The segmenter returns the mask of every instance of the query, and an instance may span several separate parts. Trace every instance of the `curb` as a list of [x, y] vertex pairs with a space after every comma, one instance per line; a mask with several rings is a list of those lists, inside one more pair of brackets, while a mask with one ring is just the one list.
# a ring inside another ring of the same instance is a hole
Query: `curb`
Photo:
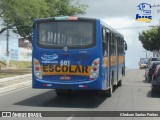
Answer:
[[31, 85], [31, 81], [26, 81], [28, 82], [17, 83], [19, 84], [12, 85], [2, 88], [0, 88], [0, 96], [2, 93], [2, 95], [8, 92], [12, 91], [12, 93], [15, 89], [16, 90], [23, 88], [23, 89]]
[[31, 74], [24, 74], [26, 75], [21, 75], [12, 77], [4, 78], [0, 79], [0, 83], [6, 82], [7, 81], [11, 81], [17, 79], [26, 78], [27, 77], [31, 77], [33, 75]]

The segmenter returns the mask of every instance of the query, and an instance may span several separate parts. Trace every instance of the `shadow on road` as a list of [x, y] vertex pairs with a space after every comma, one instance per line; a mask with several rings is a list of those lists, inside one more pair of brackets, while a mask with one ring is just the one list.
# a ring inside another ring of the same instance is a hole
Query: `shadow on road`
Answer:
[[148, 90], [147, 97], [154, 98], [160, 98], [160, 93], [157, 93], [156, 96], [153, 97], [151, 94], [151, 91], [149, 91]]
[[72, 108], [95, 108], [99, 106], [103, 101], [107, 99], [107, 98], [94, 93], [95, 92], [78, 92], [78, 93], [71, 96], [67, 96], [57, 97], [55, 94], [54, 90], [52, 90], [47, 92], [46, 92], [30, 98], [24, 100], [14, 104], [17, 105], [28, 106], [45, 107], [55, 107]]

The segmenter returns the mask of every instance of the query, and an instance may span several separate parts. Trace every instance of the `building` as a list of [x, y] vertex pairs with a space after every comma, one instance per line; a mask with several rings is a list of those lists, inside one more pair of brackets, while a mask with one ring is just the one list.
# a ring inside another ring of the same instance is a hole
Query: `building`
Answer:
[[[20, 61], [32, 61], [32, 44], [28, 41], [21, 38], [17, 40], [18, 39], [14, 39], [14, 40], [10, 38], [9, 39], [9, 60]], [[1, 40], [0, 38], [0, 61], [5, 61], [6, 59], [6, 52], [7, 51], [6, 47], [7, 49], [6, 44], [6, 40], [5, 36], [3, 35], [4, 36]]]

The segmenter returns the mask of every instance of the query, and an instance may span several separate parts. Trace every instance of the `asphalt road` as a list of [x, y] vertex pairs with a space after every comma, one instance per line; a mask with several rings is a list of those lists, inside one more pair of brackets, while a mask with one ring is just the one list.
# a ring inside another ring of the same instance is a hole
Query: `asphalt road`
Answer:
[[[105, 98], [101, 96], [94, 93], [77, 93], [76, 95], [72, 96], [57, 97], [54, 91], [54, 90], [32, 89], [30, 86], [25, 88], [10, 92], [8, 92], [5, 94], [0, 94], [0, 111], [160, 111], [160, 98], [159, 96], [152, 98], [150, 92], [151, 88], [150, 84], [145, 82], [144, 79], [143, 74], [144, 76], [144, 70], [138, 70], [128, 69], [122, 83], [122, 86], [115, 89], [113, 96], [109, 98]], [[91, 120], [105, 120], [103, 119], [120, 120], [160, 120], [160, 118], [154, 117], [148, 117], [150, 118], [144, 117], [106, 117], [107, 118], [101, 117], [88, 117], [84, 119]], [[80, 118], [76, 117], [69, 116], [67, 117], [48, 118], [48, 119], [67, 120], [76, 120], [83, 119], [85, 118], [79, 117]], [[37, 120], [40, 120], [45, 118], [37, 118]]]

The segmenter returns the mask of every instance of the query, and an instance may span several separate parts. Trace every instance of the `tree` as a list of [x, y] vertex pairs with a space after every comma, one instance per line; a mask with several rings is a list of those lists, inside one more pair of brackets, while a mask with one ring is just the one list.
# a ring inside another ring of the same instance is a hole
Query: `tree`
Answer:
[[0, 34], [9, 28], [13, 28], [13, 31], [21, 36], [21, 37], [26, 39], [32, 42], [32, 30], [33, 22], [35, 18], [41, 18], [58, 16], [63, 15], [67, 16], [80, 14], [84, 14], [87, 6], [81, 4], [77, 1], [73, 3], [73, 0], [71, 3], [71, 0], [0, 0], [0, 17], [3, 19], [5, 27], [0, 30]]
[[149, 51], [159, 51], [160, 47], [160, 27], [154, 27], [149, 30], [142, 31], [142, 33], [139, 33], [139, 39], [141, 42], [144, 48]]
[[[8, 9], [10, 9], [10, 4], [7, 4], [9, 1], [7, 0], [6, 1], [5, 0], [0, 0], [0, 18], [2, 18], [3, 17], [4, 12], [6, 12]], [[4, 31], [13, 27], [13, 25], [9, 25], [4, 27], [0, 30], [0, 34], [3, 33]], [[12, 0], [10, 0], [10, 2], [12, 3]], [[4, 2], [5, 1], [5, 2]]]

